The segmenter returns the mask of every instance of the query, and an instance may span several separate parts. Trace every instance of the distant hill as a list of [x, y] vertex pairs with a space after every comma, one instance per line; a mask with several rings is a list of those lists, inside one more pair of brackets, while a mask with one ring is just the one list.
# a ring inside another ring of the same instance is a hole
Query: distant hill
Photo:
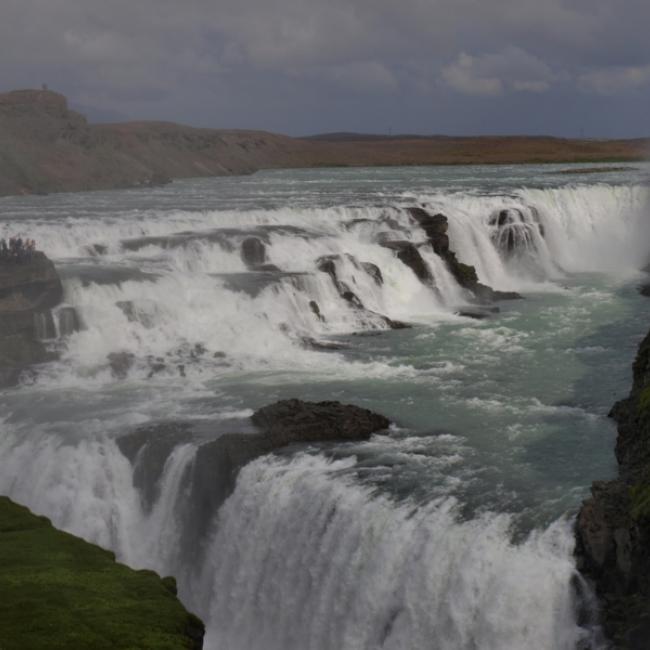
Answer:
[[251, 173], [259, 169], [340, 166], [377, 166], [554, 162], [636, 161], [644, 158], [650, 147], [649, 140], [591, 141], [569, 140], [546, 137], [462, 137], [405, 135], [391, 136], [339, 133], [296, 138], [261, 131], [204, 129], [163, 122], [130, 122], [114, 124], [90, 124], [83, 115], [69, 109], [65, 96], [51, 91], [37, 90], [21, 90], [0, 94], [0, 195], [40, 193], [149, 186], [177, 178], [202, 177]]
[[303, 139], [316, 141], [333, 142], [352, 142], [375, 141], [415, 140], [421, 139], [425, 140], [440, 139], [448, 139], [452, 136], [440, 135], [404, 134], [373, 134], [349, 132], [335, 132], [331, 133], [317, 134], [302, 137]]

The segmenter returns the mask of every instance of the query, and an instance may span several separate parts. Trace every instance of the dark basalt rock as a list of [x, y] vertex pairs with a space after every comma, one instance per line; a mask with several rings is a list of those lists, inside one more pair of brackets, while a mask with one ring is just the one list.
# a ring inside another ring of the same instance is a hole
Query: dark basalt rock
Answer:
[[281, 269], [277, 266], [273, 264], [260, 264], [262, 265], [255, 266], [255, 270], [260, 272], [273, 273], [282, 273]]
[[31, 258], [26, 258], [20, 261], [0, 261], [0, 313], [27, 311], [39, 311], [53, 308], [61, 302], [63, 297], [63, 290], [60, 280], [52, 262], [41, 252], [36, 251]]
[[[335, 263], [341, 259], [338, 255], [320, 257], [317, 261], [317, 266], [318, 270], [329, 275], [340, 296], [349, 303], [354, 309], [364, 309], [363, 303], [345, 282], [339, 280]], [[350, 255], [350, 258], [357, 267], [358, 263]], [[318, 314], [320, 317], [320, 309]]]
[[13, 385], [18, 382], [23, 371], [32, 365], [52, 360], [56, 355], [49, 353], [41, 341], [56, 336], [53, 318], [50, 310], [61, 302], [63, 295], [62, 285], [52, 262], [41, 252], [34, 252], [31, 257], [18, 260], [0, 260], [0, 387]]
[[317, 260], [317, 266], [318, 270], [329, 275], [338, 288], [338, 279], [335, 262], [338, 256], [325, 256], [327, 257], [322, 257]]
[[490, 303], [495, 301], [518, 300], [523, 299], [523, 296], [516, 292], [504, 292], [495, 290], [488, 286], [481, 283], [476, 283], [471, 289], [478, 300], [483, 303]]
[[619, 478], [613, 481], [593, 483], [592, 497], [583, 503], [576, 524], [576, 553], [578, 566], [584, 575], [593, 581], [601, 601], [604, 630], [613, 643], [614, 648], [647, 648], [650, 636], [645, 636], [650, 618], [650, 333], [641, 344], [633, 368], [633, 386], [629, 397], [614, 406], [610, 414], [618, 424], [616, 455], [619, 466]]
[[[354, 291], [352, 291], [348, 284], [340, 280], [337, 273], [336, 262], [342, 258], [337, 255], [318, 258], [317, 267], [320, 271], [329, 275], [333, 282], [340, 296], [349, 303], [352, 308], [374, 315], [380, 318], [389, 329], [400, 329], [411, 328], [409, 324], [393, 320], [386, 316], [365, 308], [364, 304]], [[428, 273], [428, 269], [416, 248], [409, 242], [402, 242], [386, 241], [381, 244], [398, 252], [398, 258], [401, 252], [405, 259], [414, 263], [419, 272], [424, 272]], [[383, 276], [380, 269], [373, 263], [363, 262], [359, 263], [353, 256], [347, 255], [348, 259], [353, 263], [355, 267], [362, 270], [372, 276], [375, 281], [379, 285], [383, 284]], [[320, 320], [324, 320], [316, 303], [311, 300], [310, 307]], [[403, 253], [404, 249], [409, 252]], [[432, 280], [431, 276], [427, 276]]]
[[435, 251], [439, 255], [444, 255], [449, 251], [448, 222], [448, 218], [442, 214], [431, 215], [422, 208], [408, 208], [407, 210], [412, 218], [416, 221], [425, 232]]
[[534, 223], [527, 222], [522, 211], [518, 208], [500, 209], [488, 218], [488, 225], [495, 227], [492, 239], [498, 248], [504, 253], [511, 255], [518, 252], [523, 252], [536, 249], [534, 233], [536, 229], [541, 236], [545, 236], [544, 228], [540, 221], [539, 212], [534, 208], [530, 208]]
[[134, 432], [116, 439], [116, 443], [123, 454], [130, 460], [134, 467], [133, 478], [133, 485], [140, 490], [145, 508], [150, 511], [160, 494], [160, 483], [165, 465], [175, 447], [188, 442], [192, 439], [191, 424], [183, 422], [168, 422], [143, 426]]
[[249, 237], [243, 240], [241, 248], [241, 255], [242, 259], [247, 266], [251, 268], [259, 267], [265, 263], [266, 259], [266, 249], [264, 244], [258, 237]]
[[65, 306], [56, 310], [56, 317], [57, 317], [59, 333], [63, 337], [69, 336], [75, 332], [79, 331], [81, 328], [80, 320], [75, 308], [70, 306]]
[[309, 301], [309, 306], [312, 312], [319, 320], [324, 322], [325, 320], [324, 316], [321, 313], [320, 308], [317, 302], [313, 300]]
[[88, 246], [88, 251], [91, 255], [96, 256], [100, 256], [105, 255], [108, 251], [108, 247], [105, 245], [96, 243]]
[[354, 292], [344, 283], [340, 283], [340, 287], [341, 291], [340, 294], [343, 299], [347, 301], [350, 305], [356, 309], [364, 309], [364, 306], [362, 302]]
[[115, 352], [107, 355], [107, 359], [113, 376], [119, 379], [125, 379], [135, 362], [135, 356], [133, 353], [125, 352]]
[[412, 242], [401, 240], [387, 240], [380, 241], [380, 245], [396, 252], [398, 259], [412, 270], [421, 282], [434, 286], [434, 280], [428, 267], [424, 261], [416, 246]]
[[162, 373], [167, 369], [167, 365], [163, 357], [157, 357], [149, 356], [147, 359], [149, 370], [147, 377], [149, 380], [156, 375]]
[[343, 343], [331, 341], [318, 340], [311, 337], [303, 337], [301, 340], [305, 347], [308, 348], [319, 351], [338, 351], [346, 349], [349, 349], [349, 345]]
[[276, 447], [299, 442], [308, 442], [332, 440], [367, 440], [373, 433], [387, 428], [390, 423], [388, 419], [371, 411], [352, 405], [347, 405], [332, 401], [314, 403], [295, 399], [281, 401], [260, 409], [253, 414], [251, 421], [263, 431], [265, 440]]
[[393, 330], [411, 329], [413, 327], [411, 324], [388, 318], [390, 317], [383, 316], [388, 327]]
[[373, 263], [369, 262], [361, 262], [361, 267], [365, 270], [367, 274], [371, 276], [378, 286], [382, 286], [384, 282], [383, 275], [379, 267]]
[[477, 320], [483, 320], [489, 318], [494, 312], [487, 310], [482, 310], [464, 309], [457, 312], [456, 311], [456, 315]]
[[[474, 294], [479, 303], [488, 303], [498, 300], [509, 300], [523, 298], [517, 292], [503, 292], [497, 291], [486, 285], [480, 283], [475, 267], [459, 261], [455, 253], [450, 247], [450, 241], [448, 235], [448, 218], [442, 214], [430, 215], [424, 208], [406, 208], [409, 214], [425, 232], [434, 251], [438, 255], [444, 260], [448, 269], [459, 285]], [[499, 212], [497, 219], [497, 223], [502, 220], [505, 225], [509, 218], [506, 210], [502, 216]]]
[[640, 294], [646, 297], [650, 297], [650, 284], [644, 284], [639, 287], [638, 290]]
[[[225, 434], [199, 448], [187, 478], [191, 493], [188, 499], [189, 508], [185, 514], [187, 520], [184, 529], [186, 542], [193, 552], [197, 552], [197, 541], [204, 539], [216, 511], [233, 490], [238, 473], [243, 466], [257, 458], [293, 444], [306, 443], [365, 440], [373, 434], [386, 429], [390, 423], [387, 418], [360, 407], [333, 402], [307, 402], [291, 398], [257, 410], [251, 418], [257, 432]], [[180, 439], [184, 439], [185, 433], [181, 432]]]

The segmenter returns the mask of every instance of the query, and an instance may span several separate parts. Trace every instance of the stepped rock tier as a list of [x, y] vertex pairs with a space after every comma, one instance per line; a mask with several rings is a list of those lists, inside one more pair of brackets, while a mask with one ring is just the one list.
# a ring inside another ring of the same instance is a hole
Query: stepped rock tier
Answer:
[[66, 98], [58, 93], [42, 90], [22, 90], [0, 94], [0, 195], [24, 194], [140, 187], [163, 184], [172, 179], [251, 173], [259, 169], [337, 166], [364, 166], [560, 162], [583, 162], [615, 159], [625, 161], [643, 159], [649, 142], [642, 140], [614, 141], [584, 141], [542, 137], [472, 137], [420, 136], [368, 137], [357, 134], [333, 134], [311, 138], [295, 138], [253, 130], [222, 130], [195, 128], [164, 122], [137, 122], [97, 125], [89, 124], [82, 115], [69, 109]]

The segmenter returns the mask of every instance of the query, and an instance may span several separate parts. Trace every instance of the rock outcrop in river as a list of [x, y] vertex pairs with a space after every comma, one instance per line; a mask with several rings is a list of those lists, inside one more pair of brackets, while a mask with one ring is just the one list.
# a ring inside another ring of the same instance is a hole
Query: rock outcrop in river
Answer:
[[0, 646], [5, 650], [22, 650], [43, 648], [64, 650], [101, 648], [110, 649], [137, 648], [143, 650], [202, 650], [204, 626], [200, 619], [186, 611], [176, 596], [176, 581], [170, 577], [162, 579], [152, 571], [136, 571], [116, 562], [113, 553], [54, 528], [46, 517], [39, 517], [4, 497], [0, 497], [0, 628]]
[[46, 349], [41, 340], [55, 337], [55, 326], [51, 310], [61, 302], [63, 294], [62, 285], [52, 262], [42, 253], [37, 251], [30, 256], [19, 260], [5, 258], [0, 260], [0, 387], [15, 384], [18, 380], [22, 371], [31, 365], [48, 361], [53, 357]]
[[591, 498], [584, 503], [577, 520], [577, 549], [578, 565], [583, 574], [594, 582], [602, 604], [604, 629], [616, 649], [647, 650], [650, 646], [650, 333], [640, 345], [633, 369], [633, 386], [629, 397], [617, 403], [610, 414], [618, 424], [616, 451], [620, 476], [614, 481], [593, 483]]
[[424, 230], [435, 253], [444, 260], [448, 269], [460, 286], [470, 291], [479, 302], [488, 303], [495, 300], [511, 300], [520, 299], [521, 295], [516, 292], [508, 292], [498, 291], [480, 282], [475, 267], [461, 262], [454, 251], [450, 247], [450, 240], [448, 234], [448, 218], [442, 214], [432, 215], [422, 208], [418, 207], [408, 208], [409, 215]]
[[[257, 410], [250, 419], [257, 431], [225, 434], [210, 442], [201, 445], [196, 454], [189, 479], [191, 490], [184, 529], [185, 536], [194, 544], [204, 536], [213, 514], [234, 489], [238, 473], [243, 466], [259, 457], [293, 444], [365, 440], [375, 433], [388, 428], [391, 422], [383, 416], [357, 406], [331, 402], [307, 402], [295, 398], [278, 402]], [[119, 439], [118, 444], [123, 453], [135, 464], [134, 481], [143, 492], [148, 503], [155, 501], [155, 486], [151, 487], [151, 476], [161, 472], [165, 461], [176, 446], [189, 441], [193, 437], [189, 423], [178, 422], [147, 426]]]

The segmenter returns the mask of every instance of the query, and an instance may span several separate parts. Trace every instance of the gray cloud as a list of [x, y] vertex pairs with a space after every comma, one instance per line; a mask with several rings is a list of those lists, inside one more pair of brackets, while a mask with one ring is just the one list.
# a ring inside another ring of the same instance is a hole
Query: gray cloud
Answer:
[[472, 56], [464, 52], [460, 54], [457, 60], [442, 69], [442, 76], [449, 86], [462, 93], [481, 95], [499, 95], [508, 90], [539, 93], [548, 91], [555, 80], [559, 79], [561, 75], [553, 73], [549, 66], [538, 58], [514, 46], [510, 46], [501, 52], [494, 54], [486, 54], [478, 56]]
[[[32, 86], [45, 81], [69, 94], [72, 100], [138, 117], [164, 118], [217, 126], [257, 126], [295, 132], [307, 127], [317, 130], [351, 128], [360, 112], [365, 116], [364, 130], [384, 129], [387, 122], [402, 130], [431, 131], [476, 128], [472, 110], [492, 120], [481, 124], [482, 130], [542, 130], [561, 133], [577, 127], [566, 106], [587, 107], [601, 132], [610, 131], [611, 108], [606, 97], [638, 103], [641, 96], [650, 99], [650, 54], [645, 27], [650, 23], [650, 7], [645, 0], [407, 0], [328, 0], [137, 0], [4, 0], [0, 9], [0, 79], [6, 88]], [[547, 118], [541, 123], [516, 113], [515, 96], [525, 102], [544, 94]], [[626, 124], [627, 129], [645, 133], [645, 122], [640, 119]]]
[[615, 66], [596, 69], [584, 74], [580, 75], [579, 80], [580, 87], [586, 90], [605, 95], [611, 95], [627, 91], [633, 89], [637, 89], [650, 86], [650, 64], [639, 66]]

